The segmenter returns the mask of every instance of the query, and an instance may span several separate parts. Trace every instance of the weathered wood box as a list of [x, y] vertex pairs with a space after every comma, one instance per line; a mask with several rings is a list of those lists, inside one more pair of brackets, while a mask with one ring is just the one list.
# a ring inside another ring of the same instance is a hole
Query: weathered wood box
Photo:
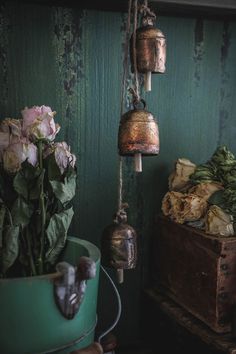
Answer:
[[157, 234], [155, 238], [154, 257], [154, 261], [155, 277], [165, 293], [196, 317], [201, 320], [217, 333], [229, 332], [231, 329], [232, 307], [236, 301], [236, 237], [225, 238], [219, 238], [208, 235], [195, 228], [176, 223], [165, 217], [160, 215], [157, 219]]

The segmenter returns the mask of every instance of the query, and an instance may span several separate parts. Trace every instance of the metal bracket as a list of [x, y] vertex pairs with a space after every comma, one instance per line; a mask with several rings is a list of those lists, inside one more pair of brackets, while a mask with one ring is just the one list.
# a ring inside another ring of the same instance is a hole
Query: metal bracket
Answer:
[[66, 262], [61, 262], [56, 265], [56, 270], [62, 275], [54, 281], [54, 293], [55, 301], [61, 313], [65, 318], [69, 319], [73, 319], [76, 313], [78, 312], [86, 291], [87, 284], [87, 280], [94, 278], [96, 274], [96, 264], [91, 258], [83, 256], [84, 257], [80, 257], [78, 265], [75, 267], [70, 264]]

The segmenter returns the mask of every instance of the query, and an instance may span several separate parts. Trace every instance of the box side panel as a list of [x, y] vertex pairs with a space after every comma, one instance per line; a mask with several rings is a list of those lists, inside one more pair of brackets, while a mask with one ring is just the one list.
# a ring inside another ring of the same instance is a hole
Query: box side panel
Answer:
[[217, 292], [218, 288], [217, 283], [218, 279], [219, 259], [218, 254], [207, 248], [206, 244], [202, 245], [200, 239], [196, 239], [196, 234], [192, 235], [192, 228], [184, 228], [177, 224], [163, 220], [157, 224], [159, 229], [156, 242], [156, 255], [155, 259], [156, 263], [157, 277], [159, 284], [164, 287], [170, 296], [191, 313], [204, 322], [217, 332], [224, 332], [229, 330], [228, 326], [224, 325], [218, 325], [217, 300]]
[[217, 302], [217, 314], [219, 322], [219, 325], [231, 324], [232, 320], [232, 307], [236, 302], [236, 253], [233, 245], [225, 243], [222, 255], [219, 260], [218, 279]]

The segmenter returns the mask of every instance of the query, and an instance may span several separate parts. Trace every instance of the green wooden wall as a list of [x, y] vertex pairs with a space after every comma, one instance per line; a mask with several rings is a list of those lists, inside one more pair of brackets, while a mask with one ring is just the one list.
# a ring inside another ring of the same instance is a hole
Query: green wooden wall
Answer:
[[[0, 7], [0, 117], [17, 117], [25, 106], [49, 104], [57, 113], [56, 118], [62, 128], [58, 140], [64, 139], [69, 142], [78, 159], [78, 190], [74, 201], [75, 213], [70, 233], [95, 243], [99, 246], [102, 230], [111, 220], [117, 204], [118, 165], [117, 144], [117, 135], [120, 116], [120, 95], [124, 55], [125, 25], [125, 15], [120, 13], [93, 11], [81, 11], [74, 9], [8, 2]], [[167, 37], [167, 69], [165, 74], [153, 76], [151, 93], [144, 95], [149, 109], [158, 120], [160, 135], [160, 156], [145, 158], [143, 162], [143, 173], [136, 175], [133, 171], [131, 158], [124, 159], [125, 199], [130, 205], [128, 212], [129, 223], [137, 229], [139, 240], [139, 260], [137, 269], [125, 272], [125, 283], [119, 286], [123, 305], [122, 316], [116, 330], [120, 343], [130, 343], [141, 338], [139, 331], [140, 317], [140, 293], [142, 288], [148, 285], [149, 277], [149, 246], [153, 231], [154, 217], [160, 209], [161, 199], [167, 189], [167, 178], [177, 157], [186, 157], [197, 163], [206, 161], [211, 155], [219, 144], [226, 144], [236, 154], [236, 24], [215, 20], [174, 17], [160, 17], [158, 24]], [[99, 325], [102, 329], [114, 319], [116, 308], [112, 291], [101, 274], [101, 281], [99, 301]]]

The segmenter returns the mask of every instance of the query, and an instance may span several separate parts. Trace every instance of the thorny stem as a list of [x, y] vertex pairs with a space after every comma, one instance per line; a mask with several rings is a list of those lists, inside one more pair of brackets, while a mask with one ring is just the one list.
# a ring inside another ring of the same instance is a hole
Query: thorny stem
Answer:
[[[41, 222], [41, 231], [40, 246], [39, 265], [39, 275], [43, 274], [44, 268], [44, 252], [45, 234], [45, 230], [46, 216], [45, 209], [44, 190], [44, 178], [43, 178], [41, 183], [40, 192], [40, 198], [39, 202], [40, 206]], [[38, 147], [39, 151], [39, 165], [41, 172], [42, 174], [43, 172], [43, 149], [43, 145], [42, 141], [39, 141]]]

